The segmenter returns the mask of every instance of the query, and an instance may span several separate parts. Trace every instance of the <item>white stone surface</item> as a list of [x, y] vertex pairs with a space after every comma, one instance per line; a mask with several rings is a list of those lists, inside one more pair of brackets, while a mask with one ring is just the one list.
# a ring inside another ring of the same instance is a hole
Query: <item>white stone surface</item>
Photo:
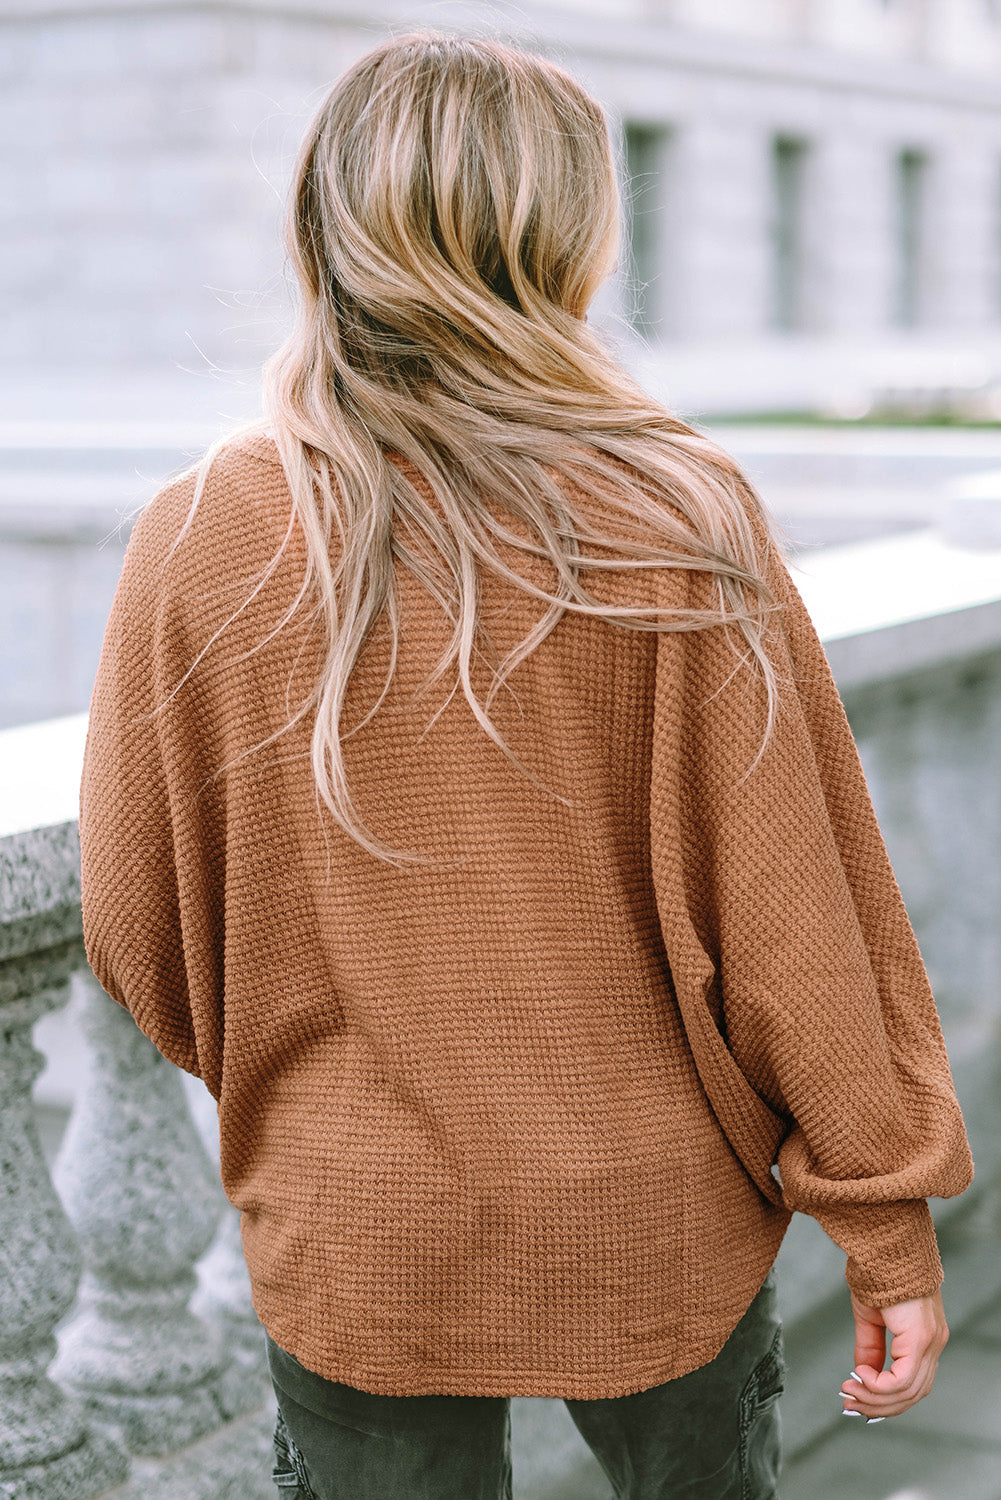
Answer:
[[19, 832], [74, 821], [79, 810], [79, 788], [88, 715], [84, 713], [0, 731], [0, 838]]
[[934, 619], [948, 613], [974, 611], [978, 606], [1001, 603], [1001, 548], [977, 551], [945, 543], [934, 530], [844, 547], [823, 549], [796, 563], [793, 574], [822, 639], [828, 644], [846, 637], [865, 635], [907, 622]]

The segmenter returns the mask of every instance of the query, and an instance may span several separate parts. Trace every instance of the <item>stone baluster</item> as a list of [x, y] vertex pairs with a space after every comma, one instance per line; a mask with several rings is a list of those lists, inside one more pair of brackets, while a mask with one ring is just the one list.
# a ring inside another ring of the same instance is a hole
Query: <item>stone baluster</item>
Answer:
[[[272, 1391], [267, 1369], [263, 1329], [253, 1305], [250, 1283], [243, 1251], [239, 1211], [226, 1201], [214, 1240], [197, 1266], [200, 1286], [192, 1302], [193, 1310], [222, 1327], [234, 1359], [244, 1366], [247, 1372], [247, 1406], [256, 1405]], [[200, 1080], [186, 1073], [182, 1077], [194, 1121], [208, 1155], [218, 1169], [220, 1156], [218, 1112], [216, 1102]]]
[[88, 968], [77, 976], [81, 1025], [90, 1045], [80, 1091], [53, 1173], [83, 1249], [84, 1269], [77, 1317], [62, 1333], [54, 1373], [102, 1421], [112, 1426], [134, 1453], [162, 1454], [174, 1451], [216, 1427], [244, 1406], [243, 1373], [229, 1358], [221, 1329], [195, 1314], [189, 1305], [197, 1284], [195, 1264], [213, 1238], [225, 1198], [192, 1121], [178, 1071], [141, 1032], [130, 1015], [107, 996]]
[[[8, 921], [8, 881], [4, 881], [3, 955], [0, 959], [0, 1494], [7, 1500], [86, 1500], [125, 1479], [130, 1459], [109, 1434], [92, 1428], [80, 1403], [62, 1391], [46, 1372], [56, 1351], [55, 1327], [72, 1307], [81, 1273], [80, 1246], [51, 1182], [40, 1144], [30, 1088], [45, 1062], [32, 1044], [31, 1027], [40, 1016], [66, 1002], [69, 975], [79, 960], [78, 938], [35, 948], [43, 940], [43, 926], [59, 925], [60, 910], [24, 911], [22, 923]], [[14, 928], [23, 926], [20, 942]]]

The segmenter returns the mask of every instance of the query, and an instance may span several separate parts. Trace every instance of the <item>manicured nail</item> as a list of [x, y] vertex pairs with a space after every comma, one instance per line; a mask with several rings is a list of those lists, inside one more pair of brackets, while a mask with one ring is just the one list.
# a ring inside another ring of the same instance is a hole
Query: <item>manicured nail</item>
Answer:
[[885, 1420], [885, 1418], [879, 1417], [871, 1418], [873, 1417], [866, 1417], [867, 1424], [881, 1422]]
[[846, 1417], [861, 1417], [863, 1414], [859, 1411], [852, 1409], [843, 1409], [842, 1415]]
[[852, 1370], [849, 1378], [853, 1379], [862, 1383], [861, 1378], [854, 1370]]

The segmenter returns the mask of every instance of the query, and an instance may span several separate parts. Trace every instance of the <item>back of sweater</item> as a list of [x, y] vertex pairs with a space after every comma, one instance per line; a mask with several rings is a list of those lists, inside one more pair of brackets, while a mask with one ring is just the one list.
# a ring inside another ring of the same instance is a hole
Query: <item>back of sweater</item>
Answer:
[[[279, 733], [316, 678], [324, 642], [306, 615], [271, 635], [300, 586], [304, 554], [294, 541], [271, 579], [232, 620], [285, 534], [291, 502], [274, 445], [262, 435], [233, 442], [215, 464], [188, 537], [163, 565], [190, 506], [194, 481], [181, 479], [151, 501], [133, 532], [95, 683], [81, 797], [85, 942], [97, 977], [171, 1060], [202, 1077], [219, 1103], [223, 1187], [239, 1209], [256, 1310], [273, 1338], [311, 1370], [371, 1392], [606, 1397], [646, 1388], [697, 1367], [717, 1354], [766, 1275], [794, 1207], [813, 1212], [849, 1253], [849, 1280], [869, 1300], [889, 1302], [935, 1290], [942, 1275], [924, 1197], [961, 1191], [970, 1178], [969, 1153], [929, 989], [823, 653], [780, 558], [771, 583], [787, 606], [773, 642], [788, 701], [775, 740], [752, 778], [738, 790], [764, 729], [760, 694], [740, 673], [721, 628], [658, 636], [569, 613], [512, 676], [490, 711], [526, 776], [478, 728], [461, 693], [424, 684], [448, 637], [445, 615], [408, 572], [400, 571], [401, 655], [385, 702], [344, 744], [348, 775], [362, 818], [387, 843], [441, 860], [401, 869], [373, 859], [321, 812], [310, 769], [311, 716]], [[668, 569], [588, 575], [597, 596], [667, 607], [702, 603], [703, 575]], [[500, 655], [526, 634], [541, 604], [490, 575], [482, 579], [482, 618]], [[377, 631], [349, 685], [347, 724], [359, 724], [384, 684], [387, 639]]]

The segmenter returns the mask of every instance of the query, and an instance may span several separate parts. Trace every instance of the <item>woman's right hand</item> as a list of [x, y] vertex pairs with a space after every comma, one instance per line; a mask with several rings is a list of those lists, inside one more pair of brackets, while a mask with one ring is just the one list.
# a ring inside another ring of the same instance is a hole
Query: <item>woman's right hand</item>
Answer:
[[[940, 1290], [932, 1296], [908, 1300], [882, 1308], [868, 1306], [851, 1294], [855, 1324], [854, 1375], [842, 1384], [842, 1394], [846, 1397], [845, 1410], [873, 1418], [883, 1418], [904, 1412], [931, 1391], [939, 1357], [949, 1337]], [[891, 1335], [889, 1349], [891, 1364], [884, 1370], [887, 1333]]]

